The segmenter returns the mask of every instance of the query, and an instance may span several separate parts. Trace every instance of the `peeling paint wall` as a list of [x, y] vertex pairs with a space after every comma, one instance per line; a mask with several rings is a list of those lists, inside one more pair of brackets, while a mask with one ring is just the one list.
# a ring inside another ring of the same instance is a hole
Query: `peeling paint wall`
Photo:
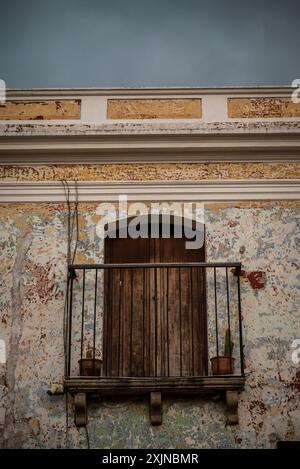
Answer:
[[17, 181], [46, 181], [55, 180], [59, 181], [63, 179], [83, 181], [85, 180], [102, 181], [124, 181], [165, 180], [174, 181], [178, 180], [241, 179], [293, 179], [300, 178], [300, 163], [230, 163], [158, 163], [132, 164], [100, 164], [94, 165], [88, 164], [64, 165], [66, 164], [52, 165], [18, 166], [12, 165], [7, 165], [0, 167], [0, 181], [14, 182]]
[[[242, 301], [246, 375], [246, 390], [240, 395], [239, 406], [240, 424], [236, 427], [225, 427], [224, 402], [194, 398], [190, 399], [164, 399], [163, 426], [154, 428], [149, 424], [147, 399], [116, 400], [104, 399], [89, 406], [89, 431], [91, 447], [114, 448], [130, 447], [135, 448], [275, 447], [277, 439], [300, 439], [299, 367], [292, 362], [292, 341], [300, 335], [299, 311], [300, 307], [300, 208], [297, 202], [256, 202], [206, 205], [207, 261], [242, 261], [245, 272], [264, 271], [265, 283], [263, 288], [253, 289], [248, 278], [242, 278]], [[7, 363], [0, 365], [0, 444], [4, 447], [30, 447], [57, 448], [66, 446], [66, 404], [63, 396], [51, 397], [46, 393], [52, 383], [61, 382], [64, 371], [63, 344], [63, 317], [66, 282], [66, 234], [67, 214], [65, 204], [38, 204], [9, 204], [0, 206], [0, 304], [1, 318], [0, 339], [4, 339], [7, 347]], [[96, 204], [80, 203], [80, 239], [76, 262], [100, 262], [103, 242], [96, 236]], [[76, 429], [73, 424], [72, 400], [70, 402], [68, 441], [69, 447], [86, 447], [85, 431]], [[24, 167], [7, 173], [5, 177], [24, 177]], [[129, 166], [126, 175], [130, 177]]]
[[167, 98], [159, 99], [108, 99], [107, 104], [107, 119], [177, 119], [198, 118], [202, 117], [201, 99], [165, 99]]
[[276, 97], [260, 97], [258, 98], [228, 98], [228, 116], [231, 118], [267, 118], [300, 117], [300, 103], [294, 103], [290, 98]]
[[80, 119], [80, 114], [81, 100], [63, 100], [31, 101], [14, 101], [10, 101], [0, 105], [0, 120], [44, 120], [67, 119]]

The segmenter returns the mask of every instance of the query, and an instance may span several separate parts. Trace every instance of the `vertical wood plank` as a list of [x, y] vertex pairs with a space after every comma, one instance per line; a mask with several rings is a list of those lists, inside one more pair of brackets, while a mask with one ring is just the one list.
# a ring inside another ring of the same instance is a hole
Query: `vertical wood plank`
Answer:
[[110, 340], [110, 376], [118, 376], [119, 368], [119, 325], [120, 303], [120, 269], [113, 269], [112, 273], [111, 292], [111, 309], [109, 313], [111, 317]]
[[189, 268], [182, 268], [181, 271], [181, 337], [182, 371], [182, 376], [192, 376], [192, 336], [191, 338], [192, 330], [191, 314], [192, 306], [190, 301], [189, 280]]
[[143, 368], [144, 370], [143, 361], [143, 315], [144, 311], [143, 294], [143, 274], [142, 269], [138, 268], [139, 269], [132, 269], [132, 295], [133, 299], [132, 304], [132, 320], [131, 324], [132, 330], [131, 359], [131, 376], [143, 376]]
[[131, 369], [130, 365], [131, 359], [131, 307], [132, 301], [131, 278], [131, 273], [130, 269], [123, 269], [122, 301], [122, 310], [121, 318], [122, 324], [122, 334], [121, 339], [123, 352], [122, 357], [121, 370], [122, 376], [131, 376]]

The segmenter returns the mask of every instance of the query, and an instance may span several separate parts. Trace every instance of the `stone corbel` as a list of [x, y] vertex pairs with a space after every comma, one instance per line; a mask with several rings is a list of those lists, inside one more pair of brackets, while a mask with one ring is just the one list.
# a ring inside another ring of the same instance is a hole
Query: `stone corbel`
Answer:
[[82, 427], [87, 425], [87, 402], [86, 393], [76, 393], [74, 396], [75, 419], [75, 425], [78, 427]]
[[236, 425], [239, 423], [238, 414], [238, 392], [236, 391], [226, 391], [226, 404], [227, 418], [226, 425]]
[[150, 395], [150, 410], [149, 408], [150, 414], [150, 419], [151, 425], [157, 426], [162, 424], [162, 397], [161, 392], [151, 392]]

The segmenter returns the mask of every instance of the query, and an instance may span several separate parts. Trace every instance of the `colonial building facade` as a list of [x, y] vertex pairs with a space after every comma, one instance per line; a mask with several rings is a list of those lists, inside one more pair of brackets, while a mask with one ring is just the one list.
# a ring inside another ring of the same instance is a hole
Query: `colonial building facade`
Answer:
[[0, 446], [12, 448], [85, 448], [88, 440], [92, 448], [274, 448], [278, 441], [300, 440], [300, 316], [300, 104], [293, 101], [290, 87], [223, 88], [107, 89], [45, 89], [8, 91], [7, 103], [0, 105], [0, 320]]

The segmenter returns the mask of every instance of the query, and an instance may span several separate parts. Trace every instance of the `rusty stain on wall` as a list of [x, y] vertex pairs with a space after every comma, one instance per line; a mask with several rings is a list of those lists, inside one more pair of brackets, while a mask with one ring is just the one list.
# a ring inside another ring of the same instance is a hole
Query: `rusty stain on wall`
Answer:
[[65, 119], [80, 119], [81, 111], [81, 100], [75, 99], [77, 100], [56, 100], [34, 101], [9, 101], [4, 104], [0, 104], [0, 120], [42, 120]]
[[197, 98], [173, 98], [169, 99], [165, 98], [155, 98], [153, 99], [108, 99], [107, 104], [107, 118], [110, 119], [180, 119], [201, 118], [202, 114], [201, 99]]
[[0, 167], [0, 180], [7, 181], [45, 181], [67, 179], [65, 180], [92, 181], [130, 181], [153, 180], [196, 180], [201, 179], [205, 180], [214, 179], [291, 179], [300, 178], [300, 163], [150, 163], [146, 164], [85, 164], [67, 165], [63, 164], [55, 165], [46, 165], [24, 166], [4, 165]]
[[300, 117], [300, 103], [293, 103], [291, 98], [284, 97], [280, 98], [280, 97], [259, 97], [255, 98], [227, 98], [228, 117], [233, 118], [273, 118], [296, 117]]
[[247, 272], [246, 271], [242, 269], [240, 273], [241, 277], [249, 281], [250, 284], [253, 289], [260, 289], [265, 287], [266, 277], [266, 273], [261, 271], [257, 271]]

